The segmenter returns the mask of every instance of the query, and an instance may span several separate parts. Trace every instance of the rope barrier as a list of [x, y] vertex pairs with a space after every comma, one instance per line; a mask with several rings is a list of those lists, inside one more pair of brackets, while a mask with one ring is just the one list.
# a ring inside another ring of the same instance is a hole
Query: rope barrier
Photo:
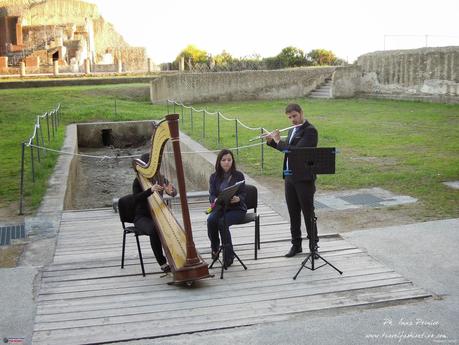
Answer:
[[237, 118], [228, 118], [225, 116], [220, 112], [210, 112], [204, 109], [197, 109], [192, 106], [187, 106], [183, 104], [184, 103], [168, 99], [167, 102], [170, 103], [183, 107], [187, 109], [190, 109], [196, 112], [204, 112], [207, 114], [211, 115], [215, 115], [219, 114], [220, 117], [228, 121], [237, 121], [240, 125], [249, 130], [258, 131], [263, 128], [261, 127], [251, 127], [247, 125], [242, 122]]
[[[103, 160], [108, 159], [123, 159], [140, 157], [141, 154], [132, 155], [118, 156], [112, 156], [102, 155], [104, 156], [90, 155], [70, 152], [53, 149], [33, 144], [26, 144], [27, 147], [32, 147], [57, 153], [61, 153], [63, 154], [82, 157], [87, 158], [91, 158]], [[183, 151], [180, 153], [185, 154], [210, 153], [221, 152], [221, 148], [216, 150], [212, 150], [192, 151]], [[242, 146], [231, 148], [228, 149], [230, 150], [243, 149], [261, 145], [264, 143], [258, 143]], [[165, 151], [164, 153], [170, 154], [174, 153], [171, 151]]]

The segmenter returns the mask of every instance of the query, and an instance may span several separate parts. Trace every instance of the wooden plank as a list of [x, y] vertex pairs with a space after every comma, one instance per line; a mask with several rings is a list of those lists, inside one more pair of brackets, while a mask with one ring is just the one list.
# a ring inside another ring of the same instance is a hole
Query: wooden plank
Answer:
[[[307, 252], [289, 260], [282, 255], [289, 247], [289, 223], [266, 205], [260, 205], [259, 212], [263, 212], [261, 228], [262, 248], [257, 261], [253, 260], [254, 223], [231, 227], [235, 250], [249, 268], [246, 272], [236, 261], [225, 274], [225, 280], [218, 279], [220, 268], [212, 270], [218, 277], [196, 282], [192, 288], [182, 288], [165, 284], [170, 278], [160, 277], [159, 268], [153, 257], [147, 238], [141, 242], [147, 271], [158, 272], [141, 277], [135, 241], [132, 237], [127, 241], [125, 269], [120, 268], [122, 231], [118, 216], [110, 209], [79, 212], [63, 212], [54, 262], [43, 271], [33, 337], [34, 344], [78, 344], [158, 337], [212, 329], [215, 316], [224, 327], [241, 326], [285, 319], [297, 313], [426, 297], [427, 293], [415, 287], [407, 280], [335, 234], [321, 236], [320, 253], [345, 272], [342, 277], [328, 265], [314, 272], [304, 269], [296, 281], [292, 280]], [[207, 237], [206, 216], [202, 211], [206, 202], [190, 207], [195, 244], [205, 259], [210, 263], [209, 241]]]
[[[257, 303], [257, 307], [263, 308], [272, 304], [274, 291], [271, 286], [271, 291], [265, 293], [266, 289], [260, 289], [260, 292], [253, 295], [238, 294], [234, 297], [225, 296], [217, 301], [211, 298], [194, 300], [190, 301], [188, 300], [180, 301], [174, 300], [167, 304], [161, 304], [147, 307], [134, 308], [126, 305], [125, 308], [131, 308], [127, 312], [124, 307], [119, 308], [113, 308], [108, 312], [107, 308], [101, 311], [94, 311], [84, 314], [80, 312], [74, 313], [58, 313], [50, 315], [37, 315], [36, 318], [35, 330], [44, 330], [83, 327], [103, 325], [110, 323], [114, 324], [132, 322], [147, 321], [153, 319], [162, 320], [178, 318], [187, 314], [187, 318], [198, 316], [214, 315], [229, 311], [236, 312], [246, 308], [245, 304], [249, 303], [253, 304]], [[402, 278], [392, 278], [385, 281], [381, 280], [376, 281], [363, 281], [349, 282], [334, 289], [329, 289], [329, 285], [324, 287], [326, 291], [320, 292], [317, 289], [309, 291], [305, 294], [300, 287], [292, 288], [280, 291], [281, 295], [275, 297], [277, 306], [279, 303], [286, 303], [284, 299], [304, 298], [306, 296], [319, 295], [333, 295], [348, 290], [350, 291], [371, 288], [393, 286], [406, 284], [406, 280]], [[108, 317], [111, 322], [106, 322]], [[176, 303], [180, 303], [179, 308]], [[158, 298], [167, 298], [163, 297], [158, 296]], [[245, 314], [249, 313], [245, 310]]]
[[[87, 279], [96, 278], [100, 278], [104, 276], [114, 276], [122, 274], [134, 274], [138, 272], [138, 269], [134, 264], [122, 270], [120, 267], [110, 267], [96, 268], [89, 270], [76, 270], [73, 272], [67, 272], [70, 274], [63, 274], [66, 272], [47, 272], [43, 277], [43, 281], [47, 282], [50, 281]], [[246, 262], [249, 268], [251, 267], [255, 270], [259, 270], [263, 265], [269, 269], [273, 269], [271, 263], [262, 259], [255, 261], [245, 260], [245, 254], [241, 255], [241, 259]], [[300, 256], [295, 260], [289, 260], [283, 257], [270, 257], [273, 259], [282, 260], [279, 262], [288, 262], [292, 264], [292, 267], [299, 267], [301, 260], [298, 258], [306, 258], [306, 253], [304, 256]], [[334, 262], [341, 265], [348, 260], [347, 255], [343, 255], [339, 261], [335, 260]], [[362, 257], [360, 263], [361, 264], [368, 262], [367, 260], [375, 260], [367, 257]], [[238, 267], [237, 262], [236, 262], [233, 269]], [[159, 268], [153, 265], [156, 272]], [[323, 256], [331, 259], [330, 255]], [[359, 262], [354, 263], [359, 265]], [[349, 257], [353, 258], [350, 254]]]
[[[204, 318], [202, 317], [186, 319], [185, 324], [183, 315], [171, 325], [172, 320], [164, 321], [145, 321], [141, 323], [124, 323], [113, 325], [106, 325], [80, 328], [45, 331], [34, 331], [33, 344], [87, 344], [99, 342], [120, 341], [127, 341], [133, 339], [144, 339], [162, 336], [195, 332], [222, 327], [229, 327], [244, 326], [287, 319], [288, 315], [326, 309], [382, 303], [387, 301], [387, 291], [379, 294], [375, 293], [371, 295], [363, 294], [357, 295], [355, 300], [351, 301], [347, 298], [337, 297], [333, 302], [311, 303], [311, 296], [306, 299], [292, 299], [292, 303], [275, 313], [269, 307], [264, 309], [258, 309], [256, 316], [250, 316], [235, 312], [219, 314], [218, 318], [219, 322], [215, 323], [215, 313]], [[402, 290], [391, 294], [391, 300], [402, 300], [410, 298], [423, 298], [427, 295], [421, 290]]]

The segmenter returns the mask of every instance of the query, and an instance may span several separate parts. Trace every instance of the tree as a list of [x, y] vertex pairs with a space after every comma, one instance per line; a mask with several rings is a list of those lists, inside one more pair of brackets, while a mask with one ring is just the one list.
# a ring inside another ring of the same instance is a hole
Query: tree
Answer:
[[206, 51], [198, 49], [196, 46], [190, 44], [186, 48], [182, 50], [178, 56], [177, 55], [175, 62], [179, 64], [181, 59], [183, 56], [185, 60], [185, 64], [189, 63], [193, 66], [199, 63], [207, 63], [208, 61], [208, 54]]
[[338, 60], [334, 53], [332, 51], [323, 49], [315, 49], [310, 51], [307, 55], [308, 60], [310, 60], [312, 64], [313, 65], [317, 66], [328, 65], [336, 65], [337, 60]]
[[298, 67], [308, 65], [307, 60], [303, 50], [300, 49], [295, 47], [290, 46], [285, 48], [275, 57], [279, 60], [279, 65], [283, 66], [284, 68], [289, 67]]
[[232, 55], [224, 50], [223, 50], [221, 54], [216, 55], [214, 58], [215, 65], [226, 65], [230, 64], [233, 60], [233, 59]]

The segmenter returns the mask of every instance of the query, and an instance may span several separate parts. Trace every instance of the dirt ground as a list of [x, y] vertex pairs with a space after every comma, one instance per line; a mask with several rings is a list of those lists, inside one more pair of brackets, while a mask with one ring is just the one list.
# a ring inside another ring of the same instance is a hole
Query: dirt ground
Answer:
[[[78, 179], [78, 190], [73, 199], [71, 208], [80, 209], [111, 207], [113, 199], [131, 193], [132, 182], [135, 176], [131, 166], [132, 158], [115, 160], [111, 159], [100, 160], [102, 159], [81, 158], [81, 162]], [[372, 228], [413, 223], [417, 221], [416, 216], [416, 211], [420, 206], [415, 204], [393, 207], [369, 208], [354, 209], [341, 211], [326, 209], [315, 210], [318, 220], [319, 233], [335, 233]], [[139, 155], [148, 151], [148, 146], [138, 148], [119, 149], [95, 148], [81, 150], [80, 153], [97, 156], [122, 156]], [[279, 197], [284, 198], [283, 179], [263, 176], [254, 178], [272, 191], [282, 191]], [[187, 184], [187, 191], [193, 190], [192, 186]], [[320, 189], [315, 195], [320, 195]]]
[[7, 205], [0, 204], [0, 224], [16, 224], [24, 222], [24, 216], [18, 214], [19, 206], [19, 204], [20, 203], [17, 202]]
[[[68, 205], [67, 209], [83, 209], [111, 207], [113, 199], [131, 193], [132, 183], [135, 175], [131, 165], [132, 158], [106, 159], [80, 157], [80, 168], [78, 172], [76, 193], [73, 195], [71, 205]], [[420, 202], [393, 207], [371, 208], [364, 208], [341, 211], [326, 209], [316, 209], [320, 231], [325, 233], [336, 232], [345, 232], [355, 230], [413, 223], [428, 220], [418, 218], [423, 206]], [[148, 151], [148, 145], [142, 147], [121, 149], [113, 148], [87, 148], [80, 150], [80, 153], [96, 156], [139, 156], [143, 153]], [[24, 217], [17, 214], [17, 205], [12, 205], [0, 208], [0, 223], [6, 224], [11, 223], [19, 223], [24, 221]], [[256, 180], [275, 193], [282, 191], [279, 197], [283, 197], [283, 179], [265, 176], [256, 176]], [[187, 183], [187, 190], [193, 190], [193, 186]], [[320, 195], [322, 191], [318, 190], [316, 196]]]
[[24, 248], [24, 244], [12, 244], [14, 245], [0, 247], [0, 268], [9, 268], [16, 267], [19, 258], [22, 253]]
[[[71, 199], [71, 205], [67, 205], [66, 209], [85, 209], [111, 207], [113, 198], [118, 198], [132, 192], [132, 183], [135, 177], [135, 174], [131, 165], [133, 158], [107, 159], [80, 157], [80, 165], [77, 174], [76, 187]], [[80, 149], [81, 154], [101, 157], [106, 156], [112, 157], [119, 156], [135, 156], [139, 158], [141, 154], [148, 151], [147, 147], [140, 147], [138, 148], [117, 149], [97, 148], [88, 148]]]
[[[135, 174], [131, 166], [132, 158], [105, 159], [81, 157], [77, 178], [77, 188], [67, 209], [85, 209], [111, 207], [114, 198], [118, 198], [132, 192], [132, 184]], [[388, 207], [352, 209], [342, 211], [326, 209], [320, 209], [316, 210], [319, 234], [340, 233], [357, 230], [408, 224], [428, 220], [419, 218], [418, 214], [422, 214], [422, 203], [418, 202], [413, 204]], [[141, 153], [148, 152], [148, 145], [143, 147], [118, 149], [114, 148], [88, 148], [80, 150], [80, 153], [99, 157], [108, 156], [112, 157], [133, 156], [140, 157]], [[23, 245], [17, 244], [7, 247], [0, 248], [0, 267], [14, 267], [23, 250]], [[284, 198], [283, 179], [258, 175], [255, 179], [280, 197]], [[17, 214], [17, 204], [0, 208], [0, 223], [6, 224], [24, 222], [24, 217]], [[187, 184], [187, 191], [193, 190], [193, 186]], [[318, 190], [315, 196], [320, 196], [322, 191]]]
[[[419, 201], [418, 203], [397, 206], [374, 208], [367, 207], [365, 208], [344, 210], [318, 209], [315, 212], [318, 219], [317, 221], [319, 234], [332, 233], [339, 233], [365, 229], [407, 224], [413, 223], [425, 220], [418, 217], [423, 206]], [[284, 184], [282, 178], [277, 178], [261, 176], [255, 178], [260, 183], [268, 188], [272, 191], [281, 191], [280, 197], [284, 198]], [[317, 189], [316, 197], [321, 195], [321, 191]], [[331, 194], [329, 190], [327, 194]]]

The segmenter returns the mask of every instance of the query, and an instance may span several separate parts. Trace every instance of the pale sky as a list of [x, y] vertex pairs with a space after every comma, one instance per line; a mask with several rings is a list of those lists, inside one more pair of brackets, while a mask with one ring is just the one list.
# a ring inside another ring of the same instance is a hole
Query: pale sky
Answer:
[[426, 36], [428, 46], [442, 46], [459, 45], [459, 0], [438, 0], [434, 1], [418, 0], [314, 0], [284, 0], [280, 1], [242, 0], [221, 1], [215, 0], [169, 0], [165, 1], [143, 0], [118, 1], [114, 0], [85, 0], [98, 5], [100, 14], [109, 21], [131, 46], [144, 46], [155, 63], [170, 62], [189, 44], [193, 44], [199, 48], [215, 56], [225, 50], [235, 57], [242, 57], [257, 54], [263, 57], [276, 56], [284, 47], [291, 46], [302, 49], [306, 53], [313, 49], [321, 48], [331, 50], [339, 57], [351, 63], [361, 54], [381, 50], [400, 49], [420, 48], [426, 46]]

